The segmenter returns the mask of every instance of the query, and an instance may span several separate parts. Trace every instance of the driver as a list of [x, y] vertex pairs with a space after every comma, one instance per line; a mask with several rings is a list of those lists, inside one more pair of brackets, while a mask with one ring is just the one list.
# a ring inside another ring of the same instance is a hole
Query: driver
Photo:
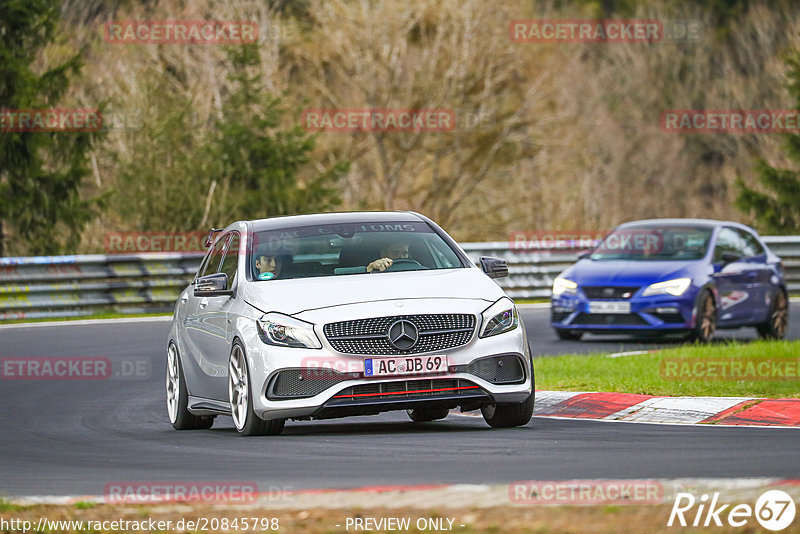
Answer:
[[381, 258], [375, 260], [368, 264], [366, 268], [368, 273], [377, 271], [381, 272], [384, 271], [392, 265], [396, 259], [406, 258], [410, 258], [409, 245], [408, 241], [398, 240], [389, 243], [380, 250]]

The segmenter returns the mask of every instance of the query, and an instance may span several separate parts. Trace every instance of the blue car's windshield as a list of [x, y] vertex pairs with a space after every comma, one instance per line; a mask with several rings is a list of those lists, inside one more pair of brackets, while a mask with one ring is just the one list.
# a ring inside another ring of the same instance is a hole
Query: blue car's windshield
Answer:
[[378, 222], [311, 226], [256, 232], [248, 258], [253, 280], [287, 279], [402, 271], [459, 268], [464, 266], [456, 253], [426, 222]]
[[601, 244], [588, 257], [593, 260], [639, 260], [643, 261], [664, 260], [698, 260], [704, 257], [708, 248], [713, 229], [705, 227], [653, 225], [618, 228], [605, 238]]

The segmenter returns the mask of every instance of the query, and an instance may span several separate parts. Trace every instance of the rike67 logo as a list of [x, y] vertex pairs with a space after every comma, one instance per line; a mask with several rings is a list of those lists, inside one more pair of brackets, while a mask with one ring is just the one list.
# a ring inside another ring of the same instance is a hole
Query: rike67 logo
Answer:
[[770, 531], [780, 531], [792, 524], [796, 513], [796, 506], [791, 496], [782, 490], [769, 490], [762, 494], [756, 501], [754, 507], [748, 504], [742, 504], [720, 503], [720, 493], [715, 493], [710, 496], [704, 493], [698, 500], [693, 494], [681, 492], [677, 494], [666, 526], [699, 527], [722, 526], [726, 524], [732, 527], [742, 527], [748, 525], [755, 519], [761, 527]]

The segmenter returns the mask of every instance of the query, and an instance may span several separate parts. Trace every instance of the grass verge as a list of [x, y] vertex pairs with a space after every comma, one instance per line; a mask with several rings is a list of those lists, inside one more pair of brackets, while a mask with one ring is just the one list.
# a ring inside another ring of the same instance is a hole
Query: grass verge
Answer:
[[[800, 361], [800, 341], [755, 341], [750, 343], [733, 342], [708, 345], [686, 345], [645, 354], [615, 357], [600, 354], [545, 357], [535, 359], [536, 387], [542, 390], [582, 391], [603, 391], [675, 396], [732, 396], [782, 398], [800, 398], [800, 381], [798, 377]], [[768, 369], [767, 373], [758, 373], [758, 364], [765, 361], [783, 361], [782, 367], [762, 366], [761, 370]], [[731, 366], [738, 361], [742, 366], [736, 377], [730, 377]], [[753, 368], [760, 376], [758, 380], [738, 378], [742, 376], [752, 377]], [[781, 368], [785, 376], [776, 376]]]

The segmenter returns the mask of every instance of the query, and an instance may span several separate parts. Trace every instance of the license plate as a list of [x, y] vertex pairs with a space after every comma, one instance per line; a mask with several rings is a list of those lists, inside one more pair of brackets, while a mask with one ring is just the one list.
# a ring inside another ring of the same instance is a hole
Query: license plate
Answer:
[[393, 376], [415, 374], [425, 374], [446, 372], [448, 369], [447, 357], [444, 355], [435, 355], [431, 356], [410, 356], [386, 358], [368, 358], [364, 360], [364, 373], [365, 377]]
[[630, 306], [630, 302], [624, 301], [589, 301], [589, 313], [606, 314], [629, 314], [631, 310]]

